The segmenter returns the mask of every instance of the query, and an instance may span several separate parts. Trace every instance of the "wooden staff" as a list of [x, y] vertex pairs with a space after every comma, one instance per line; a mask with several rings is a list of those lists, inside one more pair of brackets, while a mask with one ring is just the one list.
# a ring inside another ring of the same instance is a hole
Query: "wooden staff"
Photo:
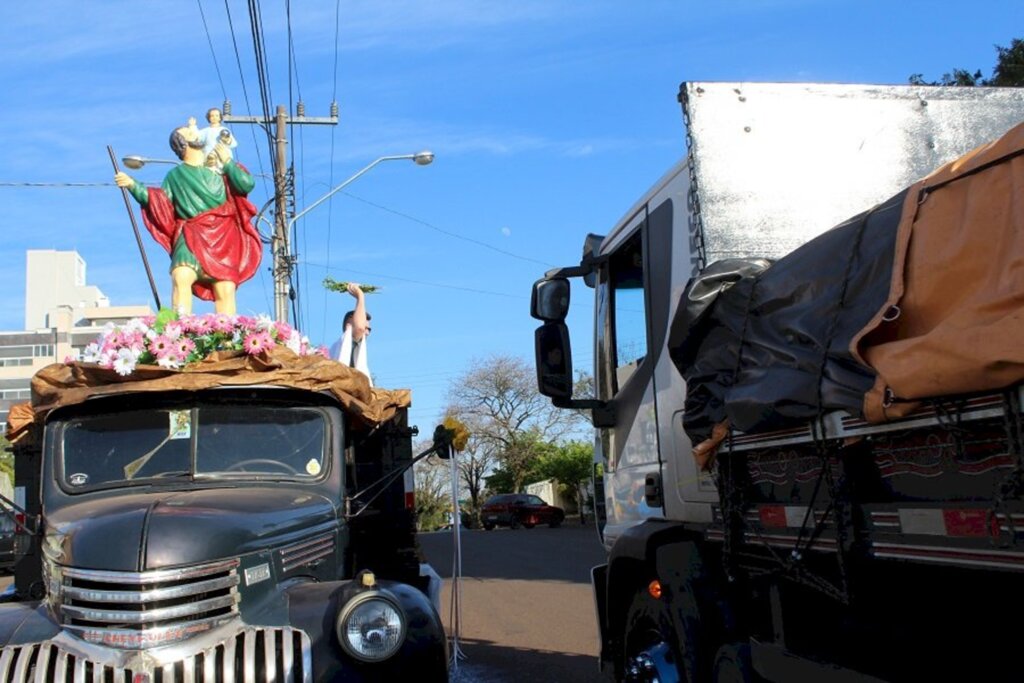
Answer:
[[[162, 308], [156, 284], [150, 268], [137, 222], [129, 199], [127, 188], [120, 188], [126, 208], [128, 212], [140, 253], [151, 288], [158, 311]], [[116, 157], [111, 146], [107, 145], [107, 149], [116, 174], [120, 171]]]

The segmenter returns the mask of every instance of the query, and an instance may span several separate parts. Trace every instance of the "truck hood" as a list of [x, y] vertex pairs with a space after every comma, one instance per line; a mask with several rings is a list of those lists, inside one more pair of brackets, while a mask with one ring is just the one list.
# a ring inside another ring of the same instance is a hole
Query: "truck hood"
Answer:
[[65, 507], [47, 516], [45, 544], [48, 555], [62, 565], [85, 569], [121, 571], [143, 571], [192, 564], [241, 555], [294, 541], [306, 529], [335, 521], [338, 513], [330, 499], [305, 489], [277, 486], [200, 490], [124, 495], [101, 500], [91, 500]]

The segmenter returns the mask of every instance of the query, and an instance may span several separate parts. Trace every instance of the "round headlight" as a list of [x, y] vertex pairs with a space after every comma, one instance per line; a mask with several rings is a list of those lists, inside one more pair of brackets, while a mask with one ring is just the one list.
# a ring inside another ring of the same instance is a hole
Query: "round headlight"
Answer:
[[404, 641], [406, 628], [404, 615], [398, 605], [378, 593], [364, 597], [356, 598], [343, 609], [337, 621], [336, 628], [338, 640], [349, 654], [359, 660], [371, 662], [384, 660], [396, 653]]

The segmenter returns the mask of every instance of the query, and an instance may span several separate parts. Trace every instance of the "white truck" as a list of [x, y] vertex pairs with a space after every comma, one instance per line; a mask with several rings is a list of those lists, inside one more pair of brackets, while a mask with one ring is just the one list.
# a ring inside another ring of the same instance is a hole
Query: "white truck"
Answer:
[[[1016, 324], [1024, 298], [1013, 265], [1024, 253], [1012, 236], [1024, 228], [1024, 152], [1024, 130], [943, 170], [930, 185], [912, 183], [1024, 121], [1024, 91], [1011, 89], [793, 84], [683, 83], [680, 94], [688, 146], [686, 156], [635, 203], [605, 236], [589, 235], [580, 265], [552, 270], [534, 285], [531, 313], [544, 323], [536, 332], [538, 384], [558, 407], [590, 410], [596, 430], [595, 475], [598, 522], [609, 560], [593, 572], [603, 668], [625, 681], [704, 681], [997, 680], [1015, 670], [1016, 631], [999, 625], [1024, 607], [1020, 589], [1024, 567], [1024, 517], [1020, 378], [1007, 375], [1019, 338], [1008, 334], [1006, 357], [991, 355], [985, 344], [1004, 335], [964, 330], [958, 355], [976, 363], [956, 375], [982, 384], [942, 384], [945, 350], [932, 357], [918, 347], [886, 364], [863, 344], [892, 341], [926, 296], [902, 288], [938, 272], [955, 292], [932, 294], [945, 303], [966, 291], [1006, 288], [1007, 320]], [[979, 236], [995, 255], [991, 284], [980, 284], [940, 252], [929, 267], [907, 259], [929, 236], [897, 229], [930, 212], [963, 234]], [[574, 397], [569, 330], [570, 277], [594, 288], [594, 396]], [[1005, 208], [1006, 236], [985, 237], [992, 205]], [[914, 393], [889, 375], [909, 369], [907, 379], [939, 382]], [[948, 200], [967, 185], [975, 194]], [[967, 300], [968, 313], [988, 308]]]

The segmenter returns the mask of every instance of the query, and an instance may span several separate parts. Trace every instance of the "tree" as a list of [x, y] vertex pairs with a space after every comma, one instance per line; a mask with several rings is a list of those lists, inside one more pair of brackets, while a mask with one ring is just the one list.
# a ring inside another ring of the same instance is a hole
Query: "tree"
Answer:
[[537, 470], [545, 478], [552, 478], [559, 482], [563, 494], [572, 495], [577, 501], [581, 524], [585, 523], [585, 509], [586, 487], [592, 476], [593, 458], [593, 444], [577, 441], [571, 441], [563, 445], [552, 445], [543, 452], [538, 461]]
[[477, 524], [486, 475], [494, 468], [495, 461], [492, 452], [481, 443], [479, 439], [474, 439], [467, 425], [450, 410], [442, 421], [445, 427], [453, 432], [453, 448], [458, 452], [457, 466], [461, 481], [464, 485], [470, 501], [469, 512]]
[[[448, 523], [448, 514], [451, 508], [449, 466], [447, 461], [431, 456], [414, 464], [414, 476], [416, 489], [415, 498], [417, 529], [421, 531], [430, 531], [438, 529]], [[417, 452], [424, 450], [418, 447]]]
[[484, 457], [491, 457], [512, 476], [514, 490], [521, 490], [528, 470], [538, 454], [538, 444], [559, 440], [581, 424], [581, 416], [574, 412], [558, 409], [552, 406], [549, 399], [537, 393], [535, 371], [520, 358], [496, 355], [483, 360], [475, 360], [468, 371], [451, 384], [448, 392], [449, 412], [459, 417], [470, 430], [472, 447]]
[[1013, 38], [1009, 47], [995, 46], [997, 53], [997, 61], [990, 78], [984, 78], [981, 69], [972, 71], [957, 68], [943, 75], [939, 81], [926, 81], [921, 73], [910, 75], [909, 82], [913, 85], [976, 86], [1024, 87], [1024, 40]]
[[14, 458], [10, 443], [7, 439], [5, 435], [0, 434], [0, 473], [4, 473], [8, 475], [13, 486], [15, 473], [14, 472]]

